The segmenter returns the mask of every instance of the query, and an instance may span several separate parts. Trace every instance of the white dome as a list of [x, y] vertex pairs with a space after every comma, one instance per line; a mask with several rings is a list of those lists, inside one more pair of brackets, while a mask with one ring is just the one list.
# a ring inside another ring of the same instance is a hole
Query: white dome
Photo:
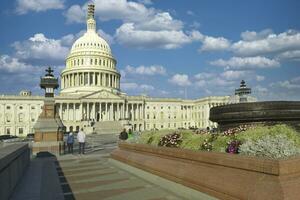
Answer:
[[120, 74], [116, 68], [116, 61], [113, 56], [109, 45], [96, 31], [96, 22], [94, 18], [94, 5], [89, 5], [87, 20], [87, 30], [85, 34], [75, 41], [68, 56], [66, 60], [66, 68], [62, 71], [61, 76], [61, 94], [83, 94], [95, 92], [101, 90], [115, 91], [118, 92], [120, 91]]
[[101, 37], [96, 32], [92, 31], [87, 31], [83, 36], [76, 40], [74, 44], [72, 46], [70, 53], [70, 55], [74, 53], [84, 52], [89, 51], [95, 51], [111, 55], [111, 50], [109, 44]]

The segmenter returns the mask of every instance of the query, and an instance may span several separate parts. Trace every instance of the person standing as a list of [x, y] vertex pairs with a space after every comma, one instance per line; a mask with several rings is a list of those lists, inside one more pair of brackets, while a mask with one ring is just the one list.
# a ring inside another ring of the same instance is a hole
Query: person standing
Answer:
[[124, 128], [122, 132], [120, 133], [119, 138], [121, 140], [127, 140], [128, 139], [128, 135], [125, 128]]
[[132, 129], [129, 129], [128, 132], [128, 138], [132, 138], [133, 136], [133, 134]]
[[67, 141], [68, 153], [72, 153], [73, 155], [73, 151], [74, 137], [73, 132], [71, 131], [68, 136], [67, 139]]
[[79, 144], [79, 154], [84, 154], [85, 152], [84, 153], [85, 149], [85, 141], [86, 135], [83, 131], [83, 128], [81, 128], [81, 129], [78, 133], [77, 137]]

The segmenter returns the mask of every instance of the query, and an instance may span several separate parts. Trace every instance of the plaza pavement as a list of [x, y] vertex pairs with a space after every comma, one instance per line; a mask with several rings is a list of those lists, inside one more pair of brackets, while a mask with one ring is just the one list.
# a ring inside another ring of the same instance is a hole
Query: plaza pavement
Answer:
[[186, 200], [196, 199], [203, 200], [212, 199], [204, 194], [193, 198], [186, 198], [190, 193], [190, 189], [183, 189], [183, 193], [177, 191], [173, 188], [171, 192], [168, 188], [168, 183], [158, 177], [154, 178], [159, 182], [148, 182], [151, 178], [146, 180], [144, 177], [153, 175], [140, 172], [135, 168], [128, 170], [116, 161], [110, 160], [110, 154], [117, 146], [117, 136], [106, 136], [92, 135], [87, 137], [87, 146], [85, 155], [79, 156], [77, 146], [75, 144], [74, 154], [68, 154], [57, 157], [46, 153], [40, 154], [38, 157], [32, 158], [29, 168], [20, 182], [17, 186], [10, 200], [64, 200], [62, 199], [71, 200], [75, 199], [78, 200]]

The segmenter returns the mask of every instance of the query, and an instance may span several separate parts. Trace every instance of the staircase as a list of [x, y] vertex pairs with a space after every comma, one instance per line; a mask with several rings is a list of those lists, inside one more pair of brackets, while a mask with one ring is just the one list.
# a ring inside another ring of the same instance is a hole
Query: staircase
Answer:
[[96, 122], [94, 125], [94, 131], [98, 134], [118, 134], [122, 131], [123, 127], [121, 123], [122, 122], [116, 121], [103, 121], [101, 122]]

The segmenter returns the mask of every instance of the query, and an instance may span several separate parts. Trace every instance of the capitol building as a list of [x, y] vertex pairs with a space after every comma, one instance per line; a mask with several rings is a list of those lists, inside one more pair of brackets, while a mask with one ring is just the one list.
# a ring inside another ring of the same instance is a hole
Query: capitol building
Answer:
[[[73, 130], [74, 131], [84, 128], [87, 133], [97, 132], [102, 133], [114, 128], [120, 129], [125, 126], [129, 126], [134, 130], [139, 131], [155, 129], [171, 129], [195, 127], [199, 128], [214, 127], [217, 125], [209, 121], [209, 111], [211, 107], [227, 104], [230, 98], [229, 96], [213, 96], [192, 100], [173, 98], [154, 98], [143, 95], [137, 96], [130, 96], [120, 90], [120, 80], [121, 76], [117, 68], [117, 61], [113, 55], [109, 45], [96, 31], [96, 22], [94, 16], [94, 5], [89, 5], [87, 17], [87, 30], [85, 34], [75, 41], [66, 59], [65, 68], [60, 74], [61, 88], [59, 94], [54, 97], [57, 111], [65, 126], [67, 131]], [[0, 134], [7, 134], [25, 136], [29, 133], [34, 133], [33, 127], [41, 112], [44, 101], [44, 96], [33, 96], [30, 91], [23, 91], [18, 95], [0, 95]]]

